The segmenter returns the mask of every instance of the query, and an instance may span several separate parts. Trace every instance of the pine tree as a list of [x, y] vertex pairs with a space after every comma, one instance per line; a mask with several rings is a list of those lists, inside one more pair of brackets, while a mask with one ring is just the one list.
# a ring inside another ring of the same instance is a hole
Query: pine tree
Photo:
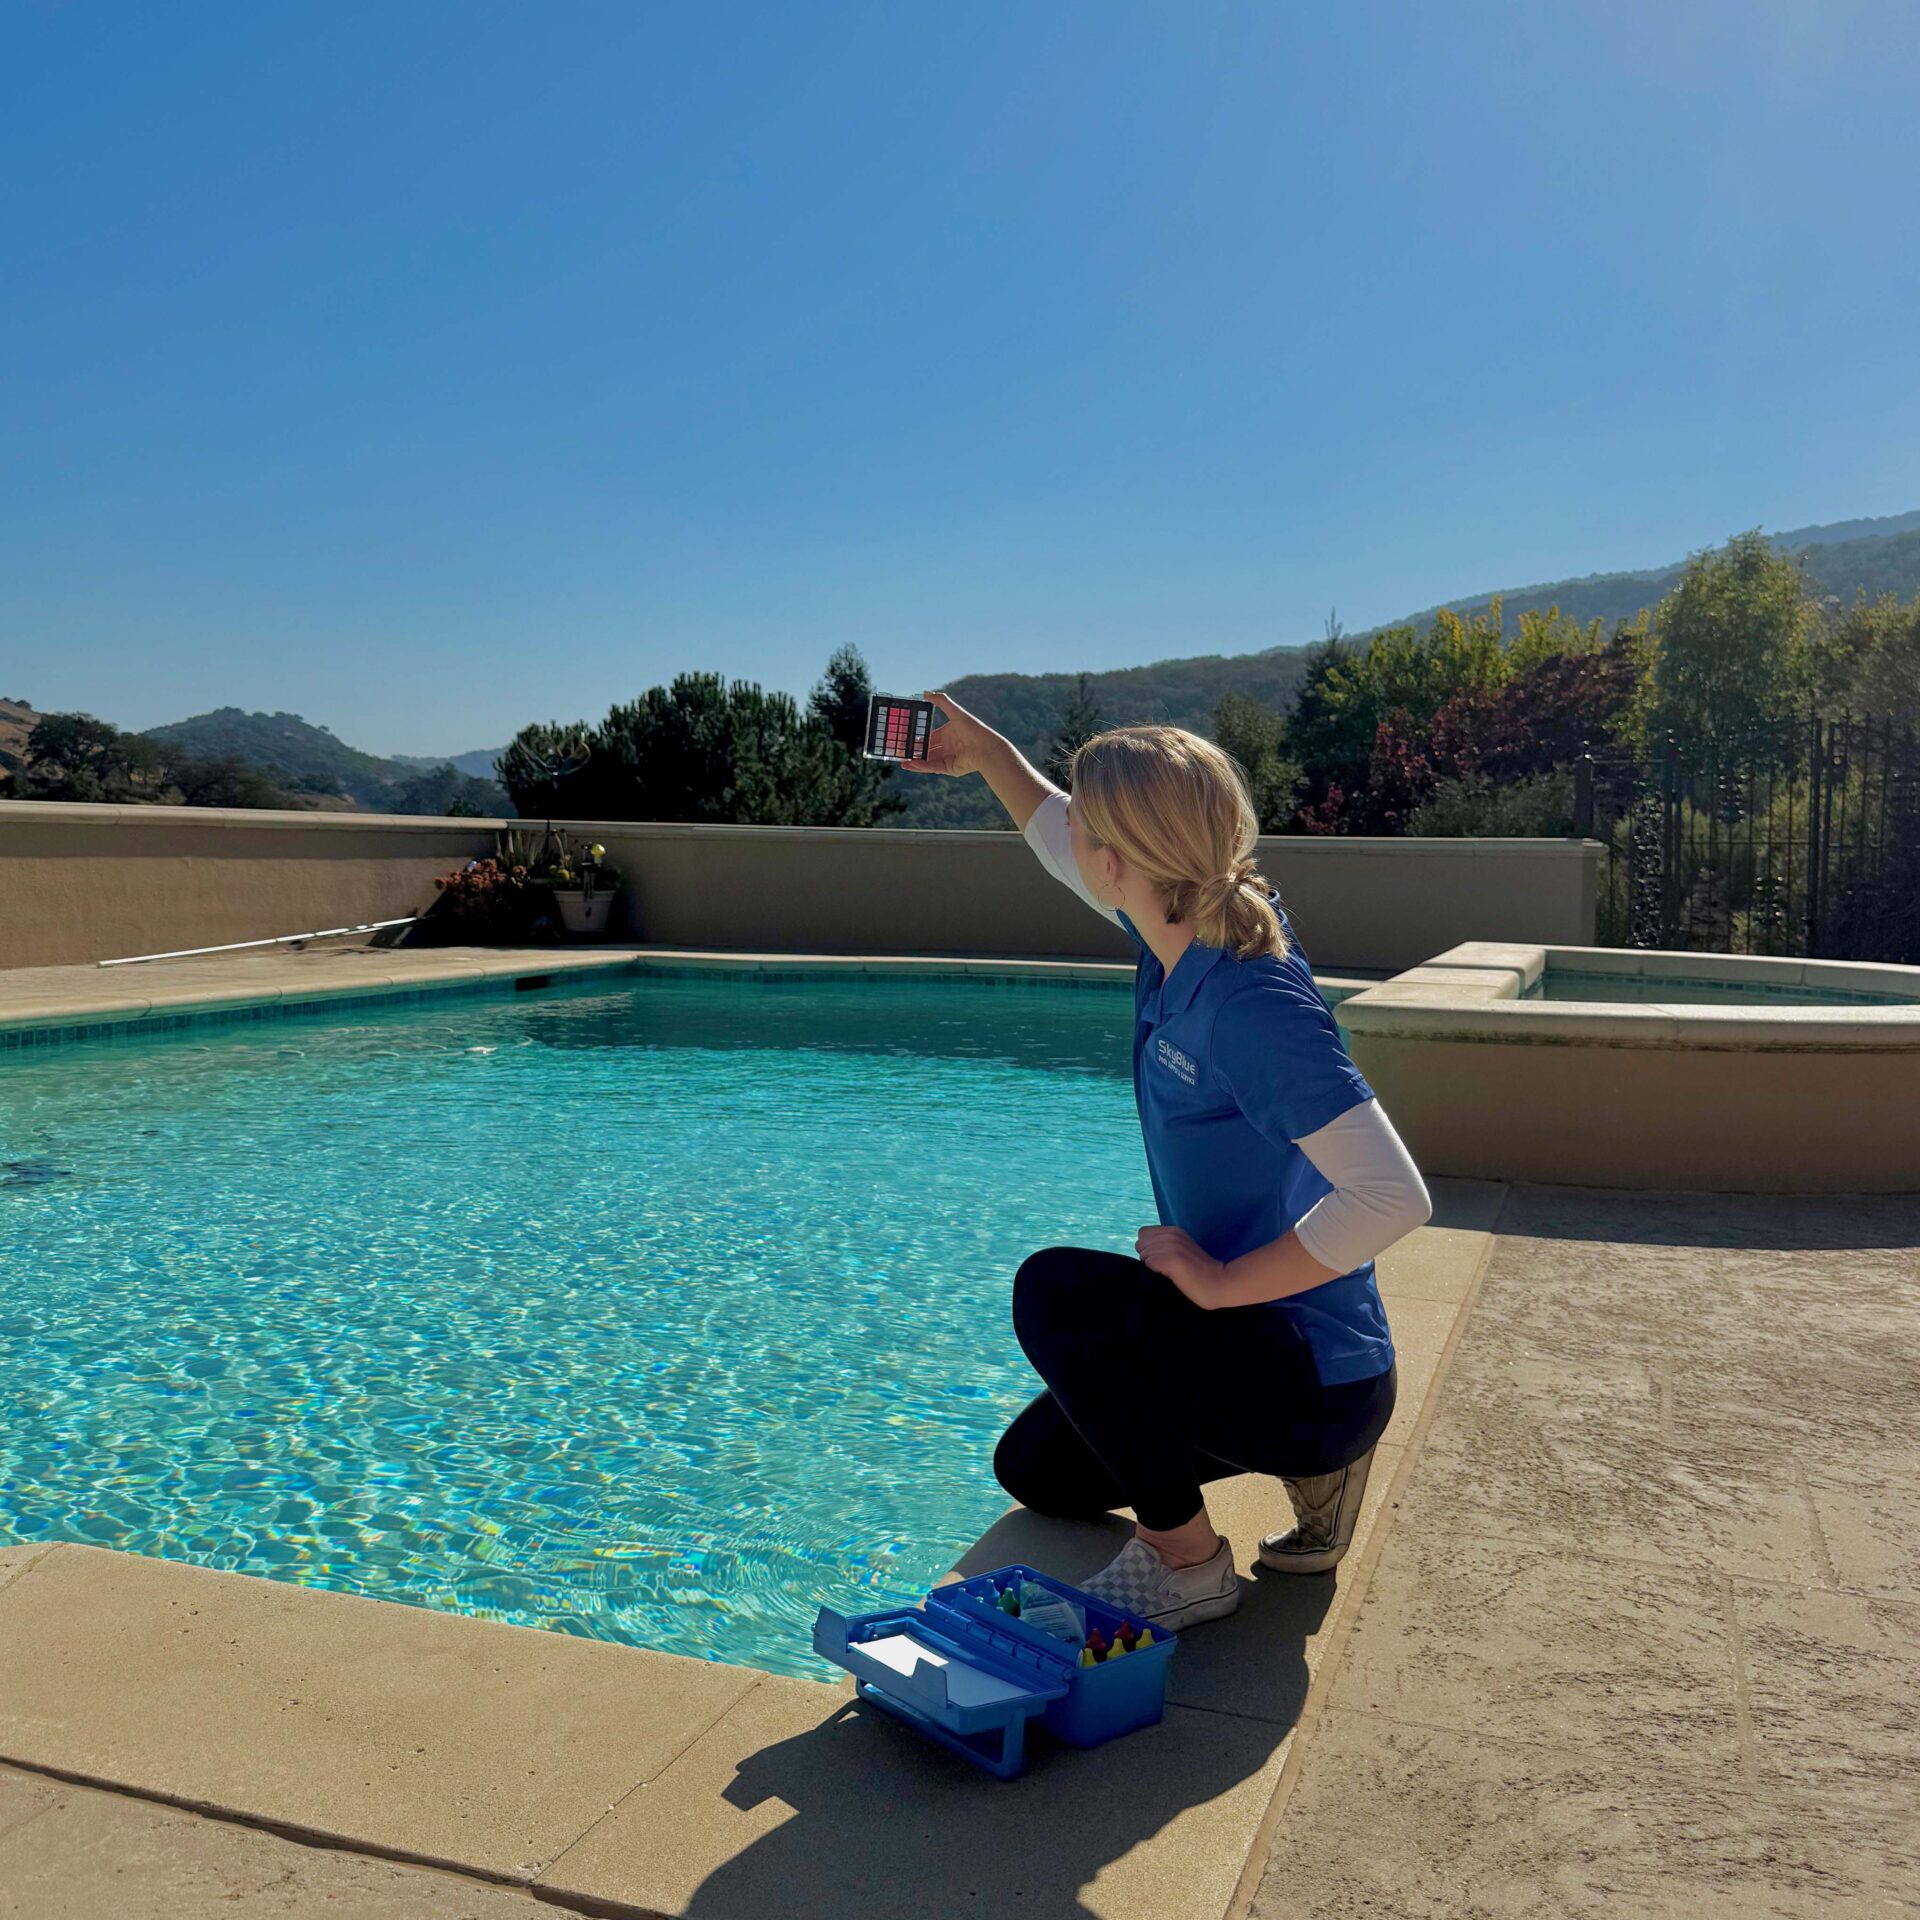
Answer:
[[1048, 761], [1048, 774], [1061, 787], [1071, 789], [1071, 759], [1079, 747], [1109, 726], [1091, 692], [1089, 675], [1079, 674], [1076, 690], [1064, 710]]

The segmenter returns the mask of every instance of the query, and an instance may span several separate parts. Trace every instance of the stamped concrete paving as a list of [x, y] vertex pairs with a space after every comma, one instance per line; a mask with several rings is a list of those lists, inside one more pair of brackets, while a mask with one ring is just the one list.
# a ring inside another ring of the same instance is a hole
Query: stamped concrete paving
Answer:
[[1920, 1325], [1920, 1200], [1740, 1200], [1517, 1189], [1392, 1531], [1312, 1703], [1252, 1920], [1561, 1920], [1815, 1920], [1920, 1913]]

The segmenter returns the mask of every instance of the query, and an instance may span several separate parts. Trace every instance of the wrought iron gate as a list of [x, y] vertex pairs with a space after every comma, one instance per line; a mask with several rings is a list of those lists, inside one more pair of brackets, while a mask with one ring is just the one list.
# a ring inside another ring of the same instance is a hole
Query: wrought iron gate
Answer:
[[1796, 722], [1733, 742], [1688, 742], [1669, 737], [1649, 760], [1606, 751], [1590, 752], [1576, 765], [1575, 830], [1605, 844], [1599, 936], [1605, 944], [1920, 963], [1920, 739], [1909, 724], [1849, 717]]

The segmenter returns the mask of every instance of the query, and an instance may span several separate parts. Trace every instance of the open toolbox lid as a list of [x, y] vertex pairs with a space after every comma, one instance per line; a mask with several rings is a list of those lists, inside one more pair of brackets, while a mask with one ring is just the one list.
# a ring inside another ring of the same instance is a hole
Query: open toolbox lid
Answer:
[[1088, 1747], [1158, 1721], [1164, 1711], [1166, 1670], [1177, 1641], [1169, 1632], [1119, 1658], [1087, 1659], [1079, 1642], [1062, 1639], [1000, 1605], [1009, 1582], [1070, 1600], [1084, 1612], [1086, 1624], [1112, 1636], [1124, 1617], [1092, 1596], [1022, 1565], [939, 1586], [922, 1605], [848, 1617], [822, 1607], [812, 1636], [817, 1653], [854, 1675], [857, 1694], [1004, 1780], [1020, 1771], [1027, 1721], [1039, 1718], [1065, 1744]]
[[814, 1645], [822, 1656], [847, 1669], [874, 1692], [910, 1706], [956, 1732], [967, 1733], [1004, 1725], [1012, 1716], [1036, 1713], [1067, 1691], [1069, 1660], [1026, 1646], [1009, 1632], [912, 1607], [850, 1618], [823, 1608], [815, 1624]]
[[1026, 1724], [1068, 1693], [1070, 1669], [1066, 1661], [1027, 1646], [1004, 1629], [911, 1607], [850, 1618], [822, 1607], [814, 1628], [815, 1651], [854, 1675], [857, 1692], [999, 1778], [1012, 1778], [1022, 1766]]

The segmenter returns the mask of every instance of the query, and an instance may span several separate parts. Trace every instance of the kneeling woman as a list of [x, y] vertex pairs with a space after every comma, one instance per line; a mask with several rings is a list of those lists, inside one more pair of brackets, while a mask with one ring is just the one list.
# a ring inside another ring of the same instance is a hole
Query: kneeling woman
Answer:
[[1214, 745], [1179, 728], [1122, 727], [1090, 739], [1073, 758], [1070, 797], [1052, 786], [1005, 740], [942, 693], [929, 694], [948, 721], [935, 731], [927, 772], [983, 775], [1049, 872], [1131, 936], [1139, 948], [1132, 1071], [1159, 1221], [1138, 1231], [1135, 1257], [1065, 1246], [1030, 1256], [1014, 1280], [1013, 1321], [1024, 1350], [1046, 1385], [998, 1443], [995, 1472], [1013, 1497], [1038, 1513], [1087, 1518], [1130, 1505], [1136, 1532], [1110, 1566], [1081, 1584], [1135, 1618], [1171, 1630], [1232, 1612], [1240, 1597], [1232, 1551], [1208, 1517], [1203, 1484], [1250, 1471], [1282, 1478], [1294, 1523], [1262, 1540], [1259, 1560], [1280, 1571], [1323, 1572], [1340, 1560], [1352, 1537], [1374, 1447], [1395, 1405], [1395, 1355], [1372, 1260], [1431, 1214], [1422, 1179], [1348, 1054], [1278, 900], [1252, 861], [1258, 825], [1236, 766]]

